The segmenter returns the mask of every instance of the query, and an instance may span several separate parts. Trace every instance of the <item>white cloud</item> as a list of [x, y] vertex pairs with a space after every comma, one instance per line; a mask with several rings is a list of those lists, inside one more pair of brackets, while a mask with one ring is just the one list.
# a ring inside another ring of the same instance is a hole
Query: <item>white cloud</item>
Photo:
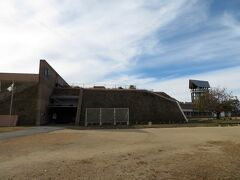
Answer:
[[[196, 63], [203, 64], [216, 64], [214, 65], [226, 64], [227, 60], [230, 64], [233, 63], [240, 63], [240, 58], [239, 60], [240, 52], [240, 24], [232, 15], [225, 13], [223, 17], [213, 18], [211, 21], [201, 14], [199, 14], [199, 21], [190, 25], [190, 27], [187, 26], [185, 21], [181, 22], [174, 21], [170, 26], [171, 35], [164, 36], [165, 28], [159, 32], [161, 33], [154, 37], [158, 39], [160, 48], [156, 48], [155, 55], [156, 57], [147, 63], [142, 64], [142, 66], [151, 68], [156, 66], [163, 67], [167, 65], [176, 64], [192, 64]], [[201, 24], [204, 24], [204, 28], [197, 28]], [[186, 26], [184, 30], [180, 28]], [[201, 20], [206, 21], [203, 23]], [[231, 63], [228, 60], [232, 61]]]
[[234, 34], [237, 36], [240, 36], [240, 22], [235, 19], [230, 13], [225, 12], [223, 16], [223, 24], [232, 29]]
[[8, 61], [0, 61], [0, 71], [10, 71], [37, 72], [38, 59], [43, 58], [49, 60], [52, 65], [68, 80], [73, 81], [79, 81], [79, 76], [84, 81], [88, 82], [101, 80], [115, 72], [124, 72], [132, 68], [135, 63], [132, 58], [142, 53], [142, 40], [149, 36], [155, 31], [171, 22], [183, 9], [186, 0], [172, 1], [167, 2], [154, 0], [150, 1], [141, 0], [127, 1], [129, 0], [117, 1], [106, 0], [100, 2], [95, 0], [85, 1], [66, 0], [61, 2], [52, 0], [48, 1], [26, 0], [22, 2], [11, 0], [6, 2], [2, 1], [0, 5], [1, 19], [0, 41], [1, 53], [1, 58]]
[[[0, 1], [0, 72], [38, 72], [38, 65], [39, 59], [45, 59], [69, 82], [112, 84], [137, 84], [140, 88], [144, 88], [165, 91], [177, 99], [185, 101], [189, 100], [188, 79], [200, 79], [209, 80], [214, 87], [220, 85], [228, 88], [239, 95], [239, 72], [240, 68], [235, 68], [182, 77], [170, 80], [163, 80], [158, 77], [145, 76], [143, 72], [136, 72], [137, 68], [155, 67], [163, 67], [167, 64], [187, 64], [186, 61], [191, 61], [191, 63], [220, 64], [226, 61], [237, 64], [240, 60], [239, 23], [232, 14], [226, 13], [222, 16], [213, 18], [209, 21], [209, 3], [197, 0], [171, 0], [167, 1], [153, 0], [103, 0], [99, 1], [95, 0], [26, 0], [22, 1], [14, 0]], [[135, 57], [148, 54], [157, 57], [152, 59], [145, 59], [140, 62]], [[200, 28], [204, 24], [209, 29], [205, 31]], [[198, 32], [199, 28], [203, 31]]]

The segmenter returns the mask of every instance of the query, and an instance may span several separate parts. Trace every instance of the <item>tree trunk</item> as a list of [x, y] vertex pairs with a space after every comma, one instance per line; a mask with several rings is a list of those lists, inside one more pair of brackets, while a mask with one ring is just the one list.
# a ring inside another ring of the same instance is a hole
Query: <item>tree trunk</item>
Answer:
[[220, 119], [220, 112], [217, 112], [217, 119]]

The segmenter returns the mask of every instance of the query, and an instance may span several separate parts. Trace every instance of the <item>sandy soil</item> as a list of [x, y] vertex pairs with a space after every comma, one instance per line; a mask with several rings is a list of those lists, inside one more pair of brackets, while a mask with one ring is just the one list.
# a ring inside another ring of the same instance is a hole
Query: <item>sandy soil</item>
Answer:
[[206, 127], [204, 128], [173, 128], [121, 130], [74, 130], [68, 129], [7, 140], [0, 141], [0, 179], [105, 179], [187, 179], [240, 179], [240, 127]]

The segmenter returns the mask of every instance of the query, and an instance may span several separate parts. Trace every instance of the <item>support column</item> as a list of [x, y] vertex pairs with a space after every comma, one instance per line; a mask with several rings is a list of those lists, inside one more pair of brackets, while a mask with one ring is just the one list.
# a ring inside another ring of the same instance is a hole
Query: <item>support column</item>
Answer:
[[78, 126], [79, 126], [80, 122], [81, 109], [83, 96], [83, 88], [80, 88], [79, 96], [77, 109], [75, 121], [75, 125]]
[[100, 117], [100, 123], [99, 121], [101, 127], [102, 125], [102, 108], [100, 108], [100, 115], [99, 119]]
[[128, 113], [127, 116], [128, 114], [127, 118], [128, 116], [127, 125], [128, 127], [129, 125], [129, 108], [127, 112]]
[[86, 108], [85, 115], [85, 120], [84, 124], [85, 122], [85, 126], [86, 128], [88, 124], [87, 119], [87, 110]]
[[114, 108], [114, 126], [116, 126], [116, 108]]

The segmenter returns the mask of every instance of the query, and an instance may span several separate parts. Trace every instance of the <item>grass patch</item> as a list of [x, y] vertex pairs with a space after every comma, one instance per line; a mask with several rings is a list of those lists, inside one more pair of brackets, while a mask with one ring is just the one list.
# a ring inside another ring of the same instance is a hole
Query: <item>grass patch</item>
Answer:
[[221, 120], [213, 119], [190, 119], [188, 123], [183, 123], [179, 124], [175, 123], [171, 124], [153, 124], [150, 126], [147, 124], [133, 124], [128, 126], [124, 125], [119, 125], [115, 126], [111, 125], [101, 125], [103, 126], [95, 125], [90, 125], [86, 127], [82, 126], [71, 126], [67, 128], [74, 129], [80, 129], [84, 130], [89, 129], [133, 129], [152, 128], [168, 128], [187, 127], [208, 127], [227, 126], [236, 126], [240, 125], [240, 120], [229, 120], [219, 119]]

